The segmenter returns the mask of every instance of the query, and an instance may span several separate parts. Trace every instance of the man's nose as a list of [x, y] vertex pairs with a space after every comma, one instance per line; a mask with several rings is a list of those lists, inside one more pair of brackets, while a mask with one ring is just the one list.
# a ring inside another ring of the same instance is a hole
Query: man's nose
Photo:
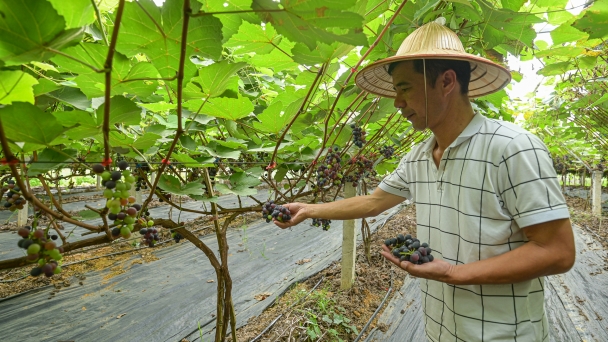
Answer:
[[407, 107], [407, 102], [402, 98], [398, 96], [394, 99], [394, 107], [399, 109], [403, 109]]

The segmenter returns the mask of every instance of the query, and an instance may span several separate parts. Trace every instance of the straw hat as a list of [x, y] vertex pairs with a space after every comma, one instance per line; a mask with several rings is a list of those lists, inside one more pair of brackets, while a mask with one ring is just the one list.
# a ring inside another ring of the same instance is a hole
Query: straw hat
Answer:
[[368, 65], [356, 75], [355, 81], [358, 86], [366, 91], [380, 96], [394, 98], [396, 94], [393, 88], [392, 77], [387, 71], [390, 63], [418, 59], [447, 59], [468, 61], [471, 65], [471, 76], [468, 96], [472, 98], [486, 95], [498, 91], [507, 85], [511, 79], [511, 74], [507, 69], [485, 58], [466, 53], [461, 41], [455, 33], [444, 25], [446, 19], [440, 18], [434, 22], [430, 22], [418, 28], [404, 40], [395, 56], [383, 59]]

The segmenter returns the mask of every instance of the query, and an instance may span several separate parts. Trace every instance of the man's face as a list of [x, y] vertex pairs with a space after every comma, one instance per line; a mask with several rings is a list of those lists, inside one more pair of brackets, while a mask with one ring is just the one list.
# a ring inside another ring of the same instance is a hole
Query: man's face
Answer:
[[[394, 102], [394, 106], [401, 109], [401, 114], [411, 122], [414, 129], [421, 131], [427, 128], [427, 115], [425, 105], [425, 96], [424, 75], [414, 70], [414, 65], [412, 61], [405, 61], [398, 64], [392, 72], [393, 84], [396, 94]], [[435, 103], [440, 100], [436, 93], [437, 91], [427, 83], [428, 108], [429, 112], [433, 113], [433, 108], [436, 108]], [[431, 115], [428, 118], [428, 128], [432, 127], [436, 124], [433, 120], [435, 116]]]

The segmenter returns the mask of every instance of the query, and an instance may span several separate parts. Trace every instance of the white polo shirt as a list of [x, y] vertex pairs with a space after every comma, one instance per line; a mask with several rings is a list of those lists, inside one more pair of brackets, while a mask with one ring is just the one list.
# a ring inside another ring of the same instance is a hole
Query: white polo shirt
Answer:
[[[420, 240], [429, 243], [435, 257], [456, 265], [470, 263], [502, 254], [523, 245], [527, 240], [521, 228], [539, 223], [570, 217], [547, 148], [540, 139], [516, 125], [487, 118], [477, 113], [468, 126], [445, 151], [437, 169], [431, 154], [436, 142], [434, 136], [414, 147], [401, 161], [397, 169], [383, 180], [379, 186], [384, 191], [410, 199], [416, 204], [417, 235]], [[427, 337], [430, 341], [548, 341], [548, 328], [544, 308], [544, 282], [542, 277], [519, 283], [502, 285], [474, 285], [456, 286], [435, 281], [420, 279]]]

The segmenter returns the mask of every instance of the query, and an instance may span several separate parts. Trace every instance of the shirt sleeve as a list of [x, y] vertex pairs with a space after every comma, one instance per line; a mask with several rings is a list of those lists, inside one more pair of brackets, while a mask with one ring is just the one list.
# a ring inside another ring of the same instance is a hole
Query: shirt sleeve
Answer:
[[498, 173], [498, 186], [500, 190], [500, 196], [504, 204], [520, 228], [532, 225], [569, 217], [569, 212], [555, 172], [549, 152], [543, 142], [537, 137], [531, 134], [521, 134], [515, 138], [507, 145], [500, 161]]
[[400, 162], [398, 166], [392, 173], [385, 177], [379, 185], [379, 188], [391, 194], [406, 198], [409, 200], [413, 200], [412, 194], [410, 191], [406, 167], [407, 163], [406, 161], [409, 155], [408, 153]]

